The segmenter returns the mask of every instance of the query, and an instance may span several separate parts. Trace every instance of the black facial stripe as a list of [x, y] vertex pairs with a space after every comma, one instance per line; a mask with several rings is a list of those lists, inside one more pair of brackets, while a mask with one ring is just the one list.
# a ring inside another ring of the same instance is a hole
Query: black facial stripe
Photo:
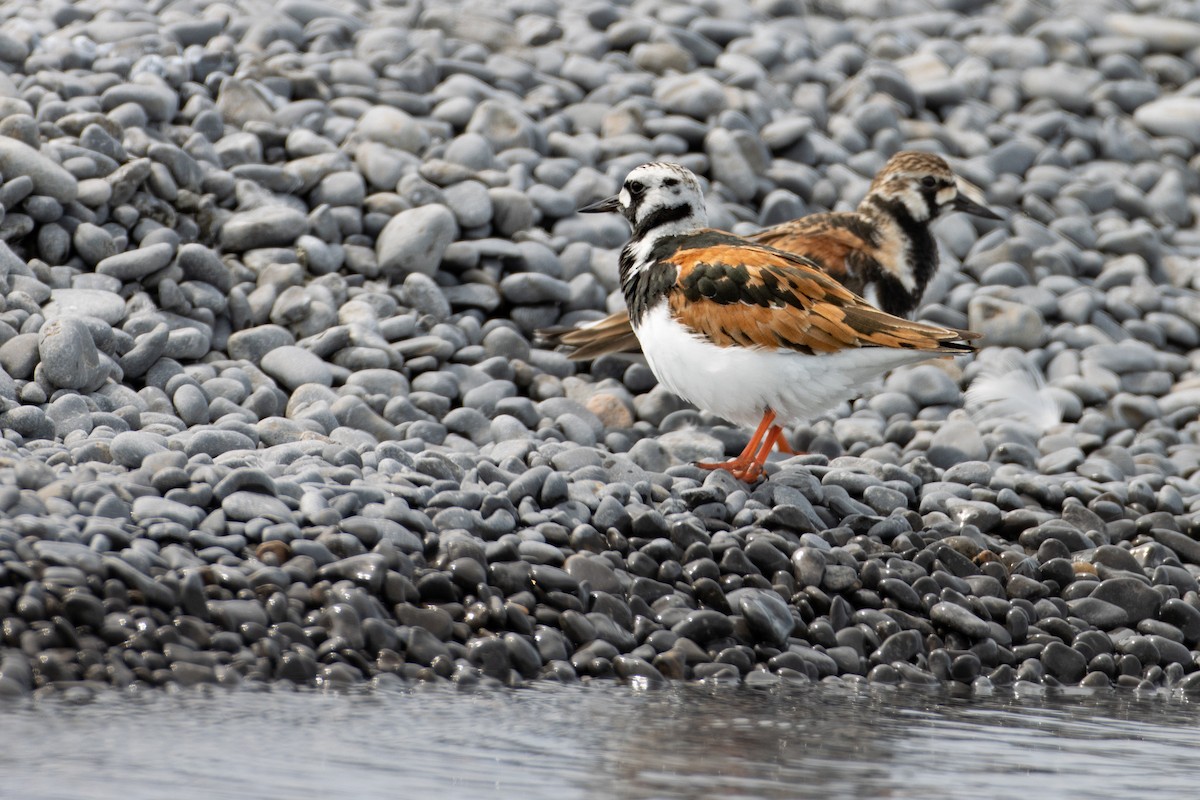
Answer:
[[624, 212], [627, 218], [631, 223], [636, 219], [638, 210], [645, 198], [644, 186], [643, 191], [636, 193], [630, 190], [634, 184], [628, 183], [625, 188], [629, 195], [630, 199], [630, 207]]
[[[644, 220], [634, 223], [634, 239], [644, 238], [649, 232], [659, 227], [684, 219], [690, 215], [693, 210], [691, 205], [685, 202], [679, 205], [659, 207], [650, 213]], [[631, 218], [636, 219], [635, 211], [640, 202], [631, 209]]]
[[937, 199], [937, 195], [946, 185], [938, 183], [931, 187], [926, 187], [922, 186], [920, 192], [932, 214], [935, 215], [938, 213], [940, 207]]

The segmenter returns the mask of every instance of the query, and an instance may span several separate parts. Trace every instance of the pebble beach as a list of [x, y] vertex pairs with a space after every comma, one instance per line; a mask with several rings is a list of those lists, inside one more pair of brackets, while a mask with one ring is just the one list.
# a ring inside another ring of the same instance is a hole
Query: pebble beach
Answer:
[[[1195, 2], [1093, 2], [937, 0], [632, 2], [303, 0], [151, 3], [96, 0], [0, 5], [0, 697], [202, 685], [384, 686], [448, 682], [464, 686], [590, 681], [943, 686], [963, 694], [1038, 693], [1064, 686], [1179, 694], [1200, 692], [1200, 14]], [[818, 211], [852, 209], [887, 158], [903, 148], [941, 153], [1002, 222], [951, 214], [935, 224], [943, 266], [915, 317], [984, 334], [978, 354], [897, 370], [827, 417], [788, 430], [799, 457], [775, 456], [754, 486], [691, 464], [738, 453], [751, 435], [675, 399], [635, 355], [578, 363], [537, 343], [537, 329], [598, 319], [622, 306], [616, 258], [630, 231], [619, 215], [577, 215], [574, 209], [616, 192], [629, 169], [654, 159], [681, 163], [702, 177], [713, 227], [744, 233]]]

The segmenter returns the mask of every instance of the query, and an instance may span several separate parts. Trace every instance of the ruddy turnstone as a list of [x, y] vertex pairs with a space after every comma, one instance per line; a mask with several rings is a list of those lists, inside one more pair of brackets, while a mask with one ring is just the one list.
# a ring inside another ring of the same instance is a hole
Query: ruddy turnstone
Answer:
[[[734, 460], [697, 465], [707, 469], [725, 468], [740, 480], [758, 479], [768, 454], [783, 434], [780, 422], [813, 417], [854, 396], [864, 383], [895, 367], [935, 357], [970, 352], [976, 334], [906, 320], [877, 309], [820, 270], [812, 260], [708, 227], [700, 183], [689, 170], [673, 163], [649, 163], [632, 170], [618, 195], [579, 210], [587, 212], [620, 211], [632, 225], [632, 237], [619, 255], [620, 280], [633, 329], [654, 375], [666, 388], [699, 407], [741, 426], [758, 425], [747, 447]], [[954, 190], [952, 183], [930, 192]], [[928, 202], [919, 194], [909, 202]]]
[[[941, 214], [953, 209], [988, 219], [1001, 218], [958, 190], [958, 181], [943, 157], [922, 152], [906, 151], [895, 154], [881, 169], [855, 211], [818, 213], [768, 228], [747, 237], [752, 241], [805, 257], [856, 294], [892, 315], [908, 316], [917, 308], [928, 284], [938, 268], [937, 245], [928, 225]], [[549, 328], [538, 332], [543, 342], [568, 348], [571, 359], [590, 360], [609, 353], [638, 352], [638, 341], [631, 328], [627, 309], [578, 327]]]

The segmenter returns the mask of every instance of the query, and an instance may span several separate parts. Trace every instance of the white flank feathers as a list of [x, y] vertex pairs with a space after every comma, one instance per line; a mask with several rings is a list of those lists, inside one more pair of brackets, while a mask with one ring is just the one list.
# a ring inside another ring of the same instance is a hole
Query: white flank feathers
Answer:
[[936, 358], [944, 354], [879, 347], [853, 348], [834, 353], [807, 355], [784, 349], [776, 350], [731, 346], [721, 348], [695, 335], [670, 317], [665, 301], [647, 312], [636, 331], [651, 369], [667, 389], [700, 407], [743, 427], [754, 427], [768, 408], [777, 412], [781, 425], [793, 421], [809, 421], [861, 393], [863, 386], [894, 367]]

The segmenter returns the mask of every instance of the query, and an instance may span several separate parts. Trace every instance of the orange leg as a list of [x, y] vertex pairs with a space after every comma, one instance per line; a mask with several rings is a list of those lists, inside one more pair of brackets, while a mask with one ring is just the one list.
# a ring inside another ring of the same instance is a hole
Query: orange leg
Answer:
[[742, 471], [732, 473], [741, 480], [751, 483], [761, 477], [766, 461], [776, 444], [786, 444], [782, 427], [773, 425], [769, 430], [758, 452], [750, 463]]
[[768, 409], [746, 447], [735, 459], [724, 462], [697, 462], [696, 466], [705, 469], [725, 469], [738, 479], [748, 481], [756, 480], [762, 472], [762, 465], [774, 444], [782, 435], [782, 428], [772, 425], [776, 416], [775, 412]]
[[788, 441], [781, 428], [776, 444], [776, 445], [780, 453], [787, 455], [799, 455], [802, 453], [799, 453], [793, 449]]

